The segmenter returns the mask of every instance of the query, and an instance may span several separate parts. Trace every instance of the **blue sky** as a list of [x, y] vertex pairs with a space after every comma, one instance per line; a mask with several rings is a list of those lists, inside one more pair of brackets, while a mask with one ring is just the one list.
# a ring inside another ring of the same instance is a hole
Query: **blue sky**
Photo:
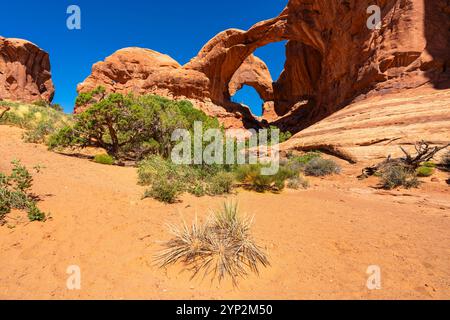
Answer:
[[[67, 112], [72, 112], [76, 93], [76, 85], [84, 80], [90, 73], [92, 65], [121, 48], [132, 46], [149, 48], [169, 55], [182, 64], [188, 62], [208, 40], [221, 31], [230, 28], [247, 29], [257, 22], [278, 15], [286, 5], [287, 0], [232, 0], [222, 1], [200, 0], [183, 1], [179, 0], [166, 1], [144, 0], [74, 0], [70, 1], [62, 0], [23, 0], [6, 2], [1, 5], [3, 14], [0, 20], [0, 35], [6, 37], [24, 38], [31, 41], [50, 53], [53, 81], [56, 88], [55, 103], [60, 103]], [[274, 78], [278, 77], [283, 68], [285, 59], [283, 43], [276, 43], [257, 50], [256, 54], [266, 62]], [[257, 115], [261, 113], [261, 102], [252, 88], [246, 88], [237, 94], [234, 100], [248, 104]], [[81, 8], [82, 18], [82, 30], [68, 30], [66, 26], [67, 7], [74, 4]]]

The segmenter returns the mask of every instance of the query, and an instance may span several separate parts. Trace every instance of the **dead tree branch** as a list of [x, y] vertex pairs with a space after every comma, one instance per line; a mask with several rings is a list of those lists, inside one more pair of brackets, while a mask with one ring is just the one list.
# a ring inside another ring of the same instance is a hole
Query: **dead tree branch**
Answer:
[[377, 165], [372, 166], [364, 168], [361, 175], [357, 178], [363, 179], [372, 176], [381, 171], [388, 166], [401, 166], [406, 168], [412, 171], [416, 170], [422, 163], [427, 162], [433, 159], [437, 153], [449, 147], [450, 147], [450, 142], [446, 145], [439, 147], [440, 146], [430, 147], [429, 142], [422, 141], [415, 143], [414, 147], [416, 152], [417, 153], [413, 155], [407, 151], [401, 146], [399, 147], [405, 156], [400, 158], [394, 158], [394, 159], [390, 156], [385, 160]]

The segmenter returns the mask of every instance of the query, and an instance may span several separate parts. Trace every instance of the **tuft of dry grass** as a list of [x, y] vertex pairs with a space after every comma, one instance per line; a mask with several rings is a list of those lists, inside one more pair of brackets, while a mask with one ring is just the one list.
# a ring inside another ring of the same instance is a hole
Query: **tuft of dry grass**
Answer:
[[202, 273], [204, 277], [211, 275], [213, 280], [218, 279], [220, 283], [228, 275], [236, 287], [238, 279], [247, 276], [250, 271], [258, 274], [260, 265], [266, 267], [270, 265], [266, 253], [253, 241], [250, 231], [254, 219], [240, 218], [237, 205], [232, 203], [225, 203], [222, 210], [212, 213], [204, 223], [199, 223], [197, 217], [190, 227], [184, 220], [182, 226], [168, 225], [173, 238], [163, 244], [164, 248], [154, 257], [160, 267], [165, 267], [180, 262], [193, 273], [191, 279]]

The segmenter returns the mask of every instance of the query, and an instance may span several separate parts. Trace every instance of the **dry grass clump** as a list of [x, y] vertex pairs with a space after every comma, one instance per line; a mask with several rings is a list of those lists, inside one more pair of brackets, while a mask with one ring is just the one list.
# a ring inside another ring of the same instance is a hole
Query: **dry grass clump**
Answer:
[[202, 272], [204, 277], [212, 275], [212, 282], [216, 278], [220, 281], [229, 276], [235, 286], [238, 280], [248, 275], [249, 271], [258, 273], [260, 265], [267, 267], [269, 263], [266, 253], [256, 244], [252, 238], [250, 231], [253, 220], [239, 217], [237, 205], [225, 203], [222, 209], [214, 213], [203, 223], [199, 223], [197, 218], [190, 227], [184, 221], [182, 226], [169, 225], [170, 231], [174, 237], [164, 244], [164, 248], [156, 257], [156, 261], [162, 268], [179, 262], [183, 263], [186, 269], [193, 272], [192, 278]]
[[420, 185], [420, 181], [418, 180], [415, 172], [408, 169], [402, 166], [396, 165], [391, 166], [387, 166], [381, 173], [381, 184], [382, 188], [389, 190], [399, 187], [403, 187], [407, 189], [416, 188]]

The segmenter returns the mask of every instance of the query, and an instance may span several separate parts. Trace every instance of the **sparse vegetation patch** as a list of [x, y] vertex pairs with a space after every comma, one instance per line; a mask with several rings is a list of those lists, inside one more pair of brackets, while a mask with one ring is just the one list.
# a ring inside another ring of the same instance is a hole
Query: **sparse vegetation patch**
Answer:
[[30, 192], [30, 188], [32, 187], [33, 177], [26, 167], [21, 164], [20, 161], [12, 161], [13, 169], [9, 175], [0, 172], [0, 224], [2, 224], [7, 214], [11, 212], [12, 209], [27, 210], [29, 221], [41, 221], [45, 220], [45, 215], [42, 211], [38, 209], [36, 197], [33, 196]]
[[269, 261], [265, 252], [254, 240], [251, 234], [251, 229], [253, 220], [239, 215], [237, 205], [228, 203], [224, 205], [222, 209], [212, 214], [205, 222], [201, 223], [196, 219], [190, 227], [185, 221], [181, 226], [169, 225], [173, 238], [163, 244], [164, 249], [155, 257], [156, 261], [162, 268], [179, 262], [183, 264], [186, 269], [192, 272], [192, 278], [199, 274], [221, 281], [226, 277], [230, 278], [235, 286], [240, 278], [245, 277], [250, 272], [258, 273], [260, 266], [269, 267]]

